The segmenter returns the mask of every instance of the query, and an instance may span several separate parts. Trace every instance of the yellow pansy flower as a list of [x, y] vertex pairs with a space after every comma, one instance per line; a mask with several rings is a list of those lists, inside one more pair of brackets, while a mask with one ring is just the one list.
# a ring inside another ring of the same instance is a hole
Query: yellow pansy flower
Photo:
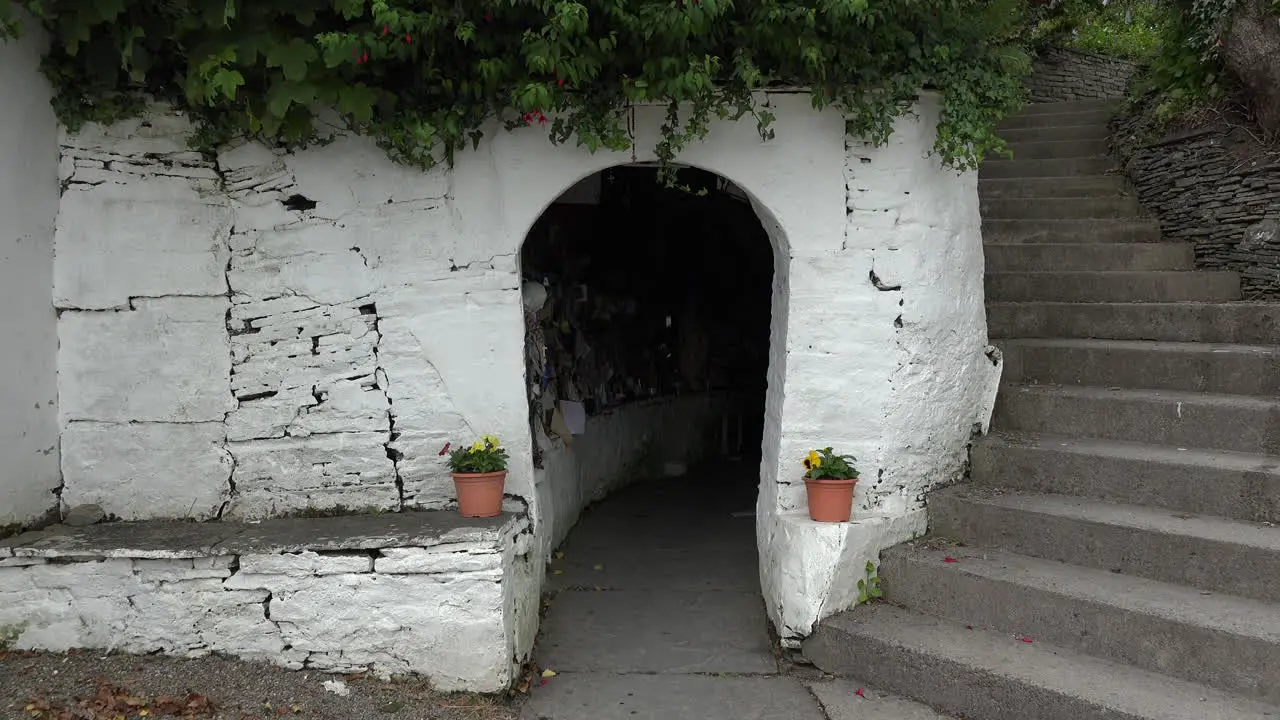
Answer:
[[500, 446], [500, 442], [498, 438], [493, 435], [486, 434], [482, 436], [482, 442], [487, 445], [492, 449], [496, 449]]
[[471, 452], [482, 452], [485, 448], [483, 441], [476, 441], [470, 448]]
[[815, 469], [821, 467], [822, 463], [822, 459], [819, 453], [815, 450], [811, 450], [804, 462], [805, 469]]

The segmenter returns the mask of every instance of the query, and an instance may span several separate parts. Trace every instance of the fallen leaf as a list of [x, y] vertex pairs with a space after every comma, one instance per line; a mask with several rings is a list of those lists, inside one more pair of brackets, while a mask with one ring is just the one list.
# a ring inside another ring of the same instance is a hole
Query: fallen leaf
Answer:
[[557, 560], [564, 559], [565, 555], [566, 554], [562, 551], [557, 551], [559, 552], [554, 553], [553, 557]]
[[594, 570], [600, 571], [604, 569], [604, 565], [602, 564], [598, 564], [594, 566]]
[[859, 688], [855, 691], [857, 696], [865, 698], [864, 694], [863, 689]]
[[954, 563], [958, 562], [956, 558], [948, 556], [943, 559], [944, 564], [945, 563]]
[[1018, 639], [1022, 642], [1027, 643], [1033, 643], [1033, 639], [1026, 637], [1022, 637]]
[[561, 575], [565, 572], [564, 571], [563, 569], [556, 569], [552, 571], [554, 575]]
[[549, 678], [554, 677], [557, 675], [556, 671], [548, 669], [544, 669], [540, 675], [544, 678]]

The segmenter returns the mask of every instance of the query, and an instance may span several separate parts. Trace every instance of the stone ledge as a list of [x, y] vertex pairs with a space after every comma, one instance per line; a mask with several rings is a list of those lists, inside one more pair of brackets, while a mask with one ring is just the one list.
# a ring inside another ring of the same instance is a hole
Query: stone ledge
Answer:
[[318, 518], [273, 519], [254, 523], [155, 521], [107, 523], [84, 527], [58, 525], [0, 540], [0, 558], [15, 557], [40, 558], [110, 558], [114, 557], [174, 559], [222, 555], [360, 551], [407, 547], [431, 547], [439, 544], [496, 541], [525, 521], [523, 514], [505, 513], [495, 518], [465, 518], [452, 511], [412, 512]]
[[0, 541], [0, 632], [15, 648], [56, 651], [85, 648], [198, 657], [214, 652], [320, 672], [371, 672], [383, 678], [404, 674], [425, 675], [438, 689], [495, 692], [508, 687], [530, 648], [538, 610], [538, 566], [529, 519], [519, 513], [478, 520], [443, 511], [309, 519], [286, 519], [247, 523], [130, 522], [75, 528], [60, 525]]

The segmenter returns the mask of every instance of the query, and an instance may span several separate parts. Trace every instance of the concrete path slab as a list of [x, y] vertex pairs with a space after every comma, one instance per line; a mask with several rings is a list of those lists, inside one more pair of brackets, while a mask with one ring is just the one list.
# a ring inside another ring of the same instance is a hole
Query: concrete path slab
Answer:
[[640, 483], [620, 491], [586, 511], [552, 561], [547, 583], [551, 594], [534, 658], [539, 666], [560, 673], [534, 689], [523, 716], [529, 720], [607, 720], [611, 718], [669, 720], [826, 720], [814, 696], [797, 679], [779, 676], [760, 589], [754, 517], [738, 512], [755, 507], [754, 469], [729, 472], [720, 467], [718, 475], [692, 473], [686, 477]]
[[[583, 548], [572, 544], [567, 546], [563, 556], [552, 560], [547, 578], [549, 589], [554, 592], [570, 588], [625, 590], [665, 589], [676, 590], [731, 590], [759, 595], [759, 569], [754, 552], [742, 552], [741, 546], [734, 552], [716, 552], [717, 548], [695, 543], [688, 547], [667, 550], [646, 548], [612, 549]], [[708, 565], [708, 557], [718, 558], [715, 564]]]
[[544, 621], [538, 656], [541, 666], [561, 671], [597, 671], [656, 673], [775, 673], [777, 667], [768, 635], [763, 602], [759, 595], [730, 591], [693, 591], [653, 589], [618, 591], [570, 591], [558, 594], [552, 601]]
[[[550, 679], [547, 685], [536, 688], [522, 712], [521, 720], [825, 720], [826, 716], [813, 696], [798, 680], [788, 677], [749, 677], [690, 675], [623, 675], [603, 673], [566, 673]], [[893, 720], [892, 715], [879, 720]]]

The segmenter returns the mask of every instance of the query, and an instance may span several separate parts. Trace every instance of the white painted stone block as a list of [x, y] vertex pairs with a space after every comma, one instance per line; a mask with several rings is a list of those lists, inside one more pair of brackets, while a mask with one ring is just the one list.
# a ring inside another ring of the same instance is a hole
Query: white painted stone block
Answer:
[[231, 517], [258, 519], [309, 509], [326, 509], [341, 506], [351, 509], [392, 509], [400, 506], [394, 466], [386, 451], [387, 433], [362, 432], [321, 435], [230, 443], [226, 446], [235, 459], [234, 481], [237, 491], [228, 510]]
[[170, 178], [133, 178], [125, 185], [107, 184], [85, 188], [74, 186], [63, 193], [55, 234], [54, 303], [61, 308], [101, 309], [126, 307], [131, 297], [160, 297], [170, 295], [226, 295], [226, 271], [232, 214], [225, 198], [200, 194], [187, 182]]
[[[282, 636], [293, 648], [314, 654], [308, 665], [322, 669], [344, 670], [352, 664], [372, 664], [374, 672], [382, 676], [413, 672], [425, 674], [438, 689], [497, 692], [510, 683], [511, 671], [502, 621], [503, 598], [501, 584], [492, 579], [471, 580], [464, 576], [442, 582], [434, 575], [388, 575], [375, 573], [310, 579], [305, 586], [272, 598], [271, 619], [280, 624]], [[326, 657], [340, 656], [340, 663], [326, 663]]]
[[375, 564], [375, 570], [380, 573], [399, 574], [422, 574], [471, 572], [501, 570], [503, 559], [498, 548], [484, 544], [469, 543], [436, 546], [429, 548], [390, 548], [382, 550]]
[[127, 520], [154, 518], [181, 518], [204, 519], [215, 516], [228, 495], [231, 459], [224, 448], [225, 430], [223, 423], [147, 423], [121, 424], [77, 421], [67, 424], [62, 434], [63, 503], [68, 506], [91, 503], [100, 505], [106, 512]]
[[284, 575], [291, 577], [321, 576], [348, 573], [367, 573], [373, 570], [374, 558], [367, 554], [358, 554], [322, 555], [309, 550], [298, 553], [254, 555], [240, 556], [239, 572], [247, 574]]
[[63, 312], [58, 320], [59, 350], [59, 391], [63, 401], [60, 407], [62, 421], [89, 420], [116, 422], [220, 422], [235, 405], [230, 389], [231, 360], [225, 321], [229, 303], [225, 297], [209, 298], [168, 298], [136, 302], [136, 310], [117, 312]]
[[445, 196], [448, 175], [443, 168], [429, 173], [391, 161], [385, 152], [367, 137], [343, 135], [330, 144], [288, 156], [286, 163], [296, 178], [298, 192], [319, 204], [315, 211], [320, 216], [333, 218], [340, 217], [358, 208], [385, 208], [389, 205]]

